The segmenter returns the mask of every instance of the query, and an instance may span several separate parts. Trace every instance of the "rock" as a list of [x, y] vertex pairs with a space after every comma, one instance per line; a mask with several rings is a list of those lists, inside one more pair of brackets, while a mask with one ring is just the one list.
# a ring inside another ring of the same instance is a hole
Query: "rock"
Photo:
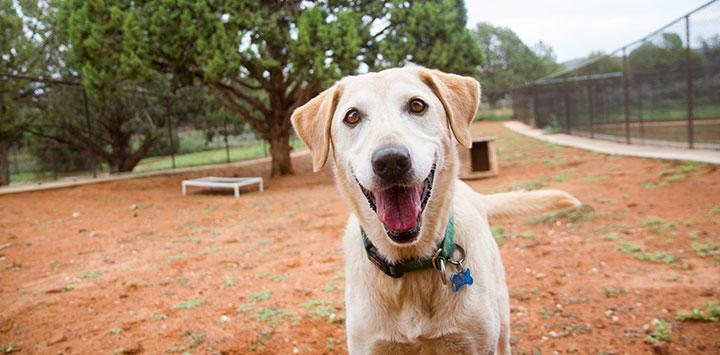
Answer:
[[226, 322], [230, 321], [230, 317], [226, 315], [221, 315], [219, 321], [221, 323], [226, 323]]
[[660, 341], [652, 344], [652, 347], [653, 353], [661, 355], [665, 355], [670, 354], [670, 350], [668, 344], [665, 342]]
[[138, 354], [142, 353], [144, 350], [142, 343], [137, 342], [139, 343], [135, 343], [128, 347], [123, 347], [121, 352], [119, 353], [127, 355]]
[[52, 336], [51, 337], [46, 343], [48, 346], [58, 344], [67, 341], [67, 337], [65, 334], [61, 333], [57, 333]]
[[137, 204], [134, 204], [130, 205], [130, 210], [133, 210], [134, 211], [139, 209], [139, 206]]
[[92, 231], [87, 235], [92, 238], [103, 235], [103, 233], [98, 231]]
[[77, 218], [80, 217], [80, 213], [78, 212], [72, 212], [72, 216], [73, 218]]

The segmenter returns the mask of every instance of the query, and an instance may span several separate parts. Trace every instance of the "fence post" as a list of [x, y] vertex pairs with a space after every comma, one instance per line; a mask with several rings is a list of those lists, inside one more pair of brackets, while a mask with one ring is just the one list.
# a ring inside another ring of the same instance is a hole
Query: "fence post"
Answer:
[[593, 96], [593, 92], [591, 75], [589, 73], [588, 75], [587, 85], [588, 95], [588, 108], [589, 120], [590, 138], [594, 138], [594, 115]]
[[172, 115], [168, 114], [168, 134], [170, 146], [170, 151], [172, 163], [172, 168], [174, 169], [176, 168], [175, 153], [173, 136], [172, 125]]
[[532, 89], [532, 94], [533, 120], [532, 127], [538, 128], [537, 126], [538, 122], [537, 103], [537, 84], [533, 84]]
[[[93, 143], [93, 134], [89, 110], [89, 105], [86, 91], [84, 87], [82, 89], [84, 105], [84, 112], [88, 134], [88, 139], [92, 145]], [[93, 178], [97, 178], [97, 160], [94, 152], [92, 148], [90, 148], [91, 162], [91, 169]]]
[[570, 126], [570, 108], [569, 91], [567, 79], [565, 80], [564, 91], [564, 96], [565, 118], [565, 130], [566, 134], [570, 134], [571, 133]]
[[224, 140], [226, 152], [226, 162], [230, 164], [230, 154], [228, 138], [228, 134], [227, 117], [223, 117], [224, 131]]
[[688, 140], [689, 148], [693, 150], [694, 145], [693, 108], [693, 89], [692, 70], [691, 55], [690, 32], [690, 28], [689, 15], [685, 15], [686, 31], [686, 88], [687, 104], [688, 126]]
[[631, 144], [630, 133], [629, 105], [630, 98], [629, 95], [629, 74], [628, 59], [626, 53], [626, 47], [622, 47], [623, 61], [623, 76], [624, 112], [625, 130], [626, 144]]

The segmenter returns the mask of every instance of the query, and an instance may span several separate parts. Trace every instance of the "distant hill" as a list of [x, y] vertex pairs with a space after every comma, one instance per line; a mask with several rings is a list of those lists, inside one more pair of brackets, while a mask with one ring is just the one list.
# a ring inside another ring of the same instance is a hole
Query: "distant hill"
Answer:
[[587, 57], [579, 57], [560, 63], [563, 68], [563, 70], [571, 70], [577, 67], [585, 61], [587, 60]]

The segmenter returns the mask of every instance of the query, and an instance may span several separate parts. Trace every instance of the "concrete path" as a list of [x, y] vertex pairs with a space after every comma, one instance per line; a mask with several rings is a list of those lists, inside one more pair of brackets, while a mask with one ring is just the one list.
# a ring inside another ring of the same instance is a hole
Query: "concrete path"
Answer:
[[602, 153], [650, 158], [691, 161], [720, 165], [720, 151], [695, 149], [677, 148], [626, 144], [601, 140], [592, 139], [576, 136], [564, 134], [545, 134], [541, 129], [536, 129], [517, 121], [505, 122], [506, 127], [518, 133], [534, 138], [561, 145], [594, 151]]
[[[0, 188], [0, 195], [62, 188], [101, 183], [113, 181], [161, 176], [174, 175], [202, 171], [249, 166], [257, 164], [266, 163], [272, 160], [268, 157], [255, 159], [245, 160], [231, 163], [208, 165], [193, 167], [172, 169], [149, 172], [137, 173], [126, 173], [111, 175], [99, 176], [98, 178], [86, 177], [72, 177], [57, 181], [38, 183], [28, 183], [12, 184], [8, 186]], [[309, 151], [305, 149], [291, 153], [292, 158], [308, 155]]]

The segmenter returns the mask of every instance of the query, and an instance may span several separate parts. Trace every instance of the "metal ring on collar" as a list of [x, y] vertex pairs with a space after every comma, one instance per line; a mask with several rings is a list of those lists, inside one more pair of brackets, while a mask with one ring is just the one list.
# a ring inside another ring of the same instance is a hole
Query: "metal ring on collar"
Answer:
[[442, 248], [439, 248], [435, 253], [431, 259], [433, 267], [436, 270], [440, 273], [440, 277], [443, 284], [447, 285], [446, 271], [445, 264], [445, 258], [441, 256]]
[[460, 255], [460, 259], [458, 260], [454, 260], [449, 258], [448, 257], [447, 262], [454, 265], [460, 268], [463, 264], [465, 259], [465, 255], [466, 255], [464, 250], [461, 246], [456, 244], [456, 249], [459, 251]]

